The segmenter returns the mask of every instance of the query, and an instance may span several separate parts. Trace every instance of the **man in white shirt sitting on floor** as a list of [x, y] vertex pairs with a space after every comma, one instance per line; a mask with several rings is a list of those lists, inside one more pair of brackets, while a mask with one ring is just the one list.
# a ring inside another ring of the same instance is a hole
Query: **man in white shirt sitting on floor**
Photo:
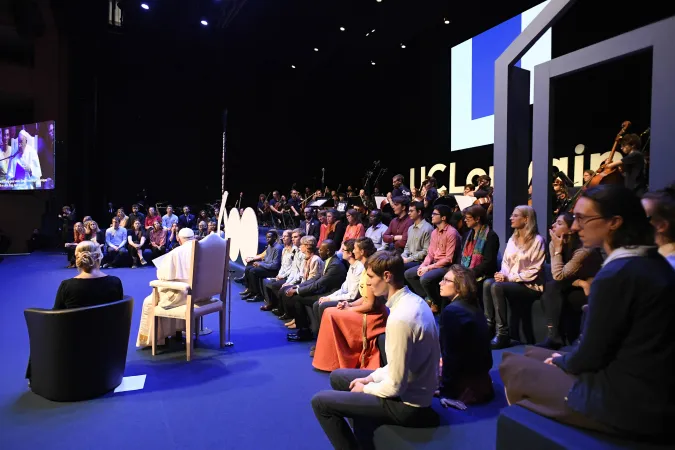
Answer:
[[[339, 369], [331, 373], [330, 380], [333, 390], [319, 392], [312, 398], [312, 407], [319, 422], [335, 449], [360, 449], [356, 436], [345, 419], [354, 418], [357, 422], [364, 419], [370, 424], [394, 424], [413, 427], [437, 426], [439, 421], [437, 414], [431, 408], [432, 399], [438, 384], [438, 371], [440, 355], [439, 334], [432, 312], [424, 300], [404, 286], [404, 265], [401, 256], [387, 251], [379, 251], [370, 257], [367, 264], [368, 285], [376, 296], [386, 296], [390, 312], [386, 327], [386, 349], [387, 365], [374, 371], [355, 369]], [[364, 445], [363, 437], [359, 436]]]

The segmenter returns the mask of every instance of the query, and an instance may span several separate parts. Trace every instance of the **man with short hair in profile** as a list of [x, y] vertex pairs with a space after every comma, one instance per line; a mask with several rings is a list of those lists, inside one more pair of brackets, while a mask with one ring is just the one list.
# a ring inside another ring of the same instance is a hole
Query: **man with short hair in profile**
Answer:
[[172, 205], [168, 205], [166, 209], [166, 213], [162, 218], [162, 226], [167, 230], [171, 230], [173, 223], [178, 224], [178, 216], [174, 215], [173, 213], [173, 209]]
[[406, 270], [419, 266], [423, 262], [427, 255], [431, 237], [434, 227], [424, 219], [424, 203], [418, 201], [410, 203], [408, 214], [413, 223], [408, 231], [408, 238], [402, 256]]
[[[372, 435], [357, 437], [345, 419], [352, 418], [358, 421], [366, 420], [369, 425], [392, 424], [413, 427], [432, 427], [438, 425], [439, 420], [431, 405], [434, 393], [438, 386], [438, 371], [440, 355], [439, 334], [434, 317], [424, 300], [410, 291], [404, 284], [404, 268], [402, 259], [398, 254], [388, 251], [379, 251], [369, 258], [367, 264], [368, 288], [372, 290], [374, 295], [386, 297], [390, 312], [386, 326], [386, 351], [387, 365], [374, 371], [357, 369], [337, 369], [330, 374], [330, 383], [333, 390], [321, 391], [314, 396], [311, 403], [316, 417], [334, 448], [339, 449], [353, 449], [372, 446]], [[360, 432], [362, 423], [358, 423], [354, 428]]]
[[128, 252], [126, 247], [127, 241], [127, 232], [126, 228], [120, 226], [120, 220], [117, 216], [112, 219], [111, 227], [106, 232], [106, 244], [107, 250], [105, 255], [103, 268], [113, 268], [117, 267], [126, 259]]

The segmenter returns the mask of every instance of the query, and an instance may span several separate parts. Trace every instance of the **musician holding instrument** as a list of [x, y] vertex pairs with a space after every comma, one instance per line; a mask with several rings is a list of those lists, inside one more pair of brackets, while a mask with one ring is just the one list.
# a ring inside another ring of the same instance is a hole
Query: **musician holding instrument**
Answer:
[[624, 186], [639, 196], [643, 195], [647, 190], [646, 162], [644, 154], [640, 151], [641, 147], [641, 138], [636, 134], [626, 134], [621, 139], [621, 152], [625, 155], [621, 161], [608, 162], [603, 165], [605, 169], [614, 169], [618, 168], [623, 172]]
[[393, 177], [392, 182], [393, 189], [391, 193], [391, 197], [398, 197], [403, 196], [408, 197], [409, 202], [413, 198], [410, 190], [407, 186], [403, 184], [405, 179], [402, 174], [398, 174]]

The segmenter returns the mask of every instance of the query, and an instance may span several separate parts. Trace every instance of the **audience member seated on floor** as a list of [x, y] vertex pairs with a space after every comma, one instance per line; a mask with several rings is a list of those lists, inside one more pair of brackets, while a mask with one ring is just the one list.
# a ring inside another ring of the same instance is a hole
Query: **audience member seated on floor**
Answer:
[[197, 223], [196, 218], [193, 214], [190, 213], [190, 209], [187, 205], [183, 207], [183, 213], [178, 219], [178, 223], [180, 228], [189, 228], [194, 231], [197, 227]]
[[324, 271], [325, 264], [322, 258], [318, 254], [318, 250], [314, 236], [303, 236], [300, 241], [300, 249], [304, 256], [302, 270], [302, 276], [298, 279], [294, 277], [292, 273], [289, 278], [282, 286], [278, 294], [280, 300], [279, 303], [282, 313], [278, 318], [284, 321], [287, 326], [295, 326], [295, 311], [293, 303], [286, 301], [286, 297], [294, 295], [287, 292], [296, 288], [303, 283], [316, 280], [321, 277]]
[[[124, 294], [122, 284], [119, 278], [105, 274], [100, 269], [100, 264], [103, 256], [99, 246], [94, 242], [85, 240], [77, 245], [75, 249], [75, 263], [80, 273], [73, 278], [62, 281], [58, 289], [54, 303], [53, 310], [62, 310], [93, 306], [114, 302], [123, 299]], [[30, 380], [31, 376], [30, 360], [25, 377]]]
[[[263, 281], [263, 294], [266, 303], [261, 308], [261, 310], [271, 310], [277, 316], [283, 316], [285, 313], [284, 304], [280, 299], [281, 293], [281, 289], [287, 286], [292, 286], [301, 282], [304, 272], [306, 256], [306, 252], [302, 246], [301, 241], [305, 234], [302, 228], [298, 228], [292, 231], [292, 237], [293, 255], [291, 265], [287, 274], [278, 274], [276, 278], [272, 279], [267, 279]], [[280, 278], [279, 275], [285, 275], [285, 278]]]
[[143, 252], [146, 242], [145, 230], [143, 228], [139, 219], [134, 221], [133, 228], [127, 238], [128, 250], [132, 260], [132, 268], [138, 268], [139, 263], [144, 266], [148, 263], [143, 256]]
[[550, 231], [551, 240], [549, 246], [549, 252], [551, 260], [551, 269], [553, 280], [546, 283], [541, 301], [547, 320], [548, 334], [546, 340], [536, 346], [557, 350], [565, 344], [560, 331], [560, 323], [564, 303], [578, 310], [587, 302], [587, 298], [593, 278], [600, 269], [602, 264], [602, 257], [598, 249], [584, 247], [581, 242], [577, 233], [571, 229], [575, 217], [571, 213], [567, 212], [558, 216]]
[[148, 231], [149, 231], [153, 228], [153, 224], [156, 222], [160, 222], [160, 226], [162, 224], [162, 220], [161, 218], [154, 207], [149, 207], [148, 210], [148, 214], [145, 218], [144, 223], [144, 228]]
[[424, 202], [414, 201], [409, 205], [408, 214], [413, 223], [408, 229], [407, 240], [402, 256], [406, 270], [420, 266], [427, 255], [434, 227], [424, 219]]
[[642, 203], [654, 229], [654, 234], [655, 242], [658, 246], [660, 254], [665, 257], [670, 264], [675, 268], [675, 185], [671, 185], [665, 189], [647, 193], [643, 196]]
[[78, 244], [86, 240], [86, 232], [84, 226], [82, 222], [78, 222], [74, 225], [73, 232], [73, 238], [72, 242], [65, 243], [66, 253], [69, 264], [66, 268], [75, 268], [75, 250]]
[[[381, 356], [377, 343], [378, 336], [384, 333], [388, 312], [385, 306], [386, 297], [375, 297], [367, 286], [367, 271], [363, 269], [357, 283], [357, 287], [360, 298], [350, 301], [346, 299], [341, 301], [334, 307], [327, 308], [323, 314], [317, 316], [320, 325], [315, 353], [310, 352], [310, 356], [314, 356], [313, 365], [317, 369], [325, 371], [332, 371], [341, 368], [350, 368], [375, 369], [380, 367]], [[350, 256], [355, 263], [363, 266], [371, 255], [375, 253], [375, 247], [368, 237], [357, 240], [353, 248], [353, 252]], [[318, 306], [315, 302], [315, 312]], [[323, 303], [318, 308], [323, 308]]]
[[206, 221], [201, 221], [198, 223], [198, 227], [196, 236], [197, 240], [200, 240], [209, 235], [210, 233], [208, 230], [208, 226]]
[[105, 245], [105, 232], [100, 229], [96, 221], [90, 220], [84, 223], [85, 231], [85, 239], [93, 242], [99, 245], [99, 246], [103, 252]]
[[[491, 335], [495, 335], [492, 341], [493, 349], [508, 348], [511, 344], [511, 336], [507, 316], [507, 300], [510, 307], [519, 307], [518, 301], [528, 305], [539, 298], [543, 290], [543, 283], [544, 279], [542, 271], [545, 260], [545, 240], [538, 234], [536, 214], [532, 206], [522, 205], [515, 208], [510, 218], [511, 226], [514, 230], [505, 250], [500, 271], [495, 273], [494, 277], [486, 280], [483, 287], [483, 303]], [[514, 324], [513, 339], [518, 340], [519, 325]]]
[[431, 298], [431, 307], [434, 314], [439, 313], [443, 307], [443, 300], [440, 295], [439, 288], [439, 283], [454, 260], [456, 252], [461, 248], [461, 241], [458, 231], [447, 223], [451, 214], [450, 207], [443, 205], [437, 205], [431, 215], [432, 225], [437, 228], [432, 232], [427, 254], [423, 262], [420, 266], [408, 269], [405, 273], [405, 279], [413, 291], [419, 296]]
[[303, 230], [304, 234], [314, 236], [318, 241], [320, 237], [321, 227], [321, 222], [315, 218], [315, 213], [313, 208], [309, 207], [305, 207], [304, 212], [304, 220], [301, 220], [300, 223], [299, 228]]
[[263, 311], [268, 311], [274, 308], [275, 305], [271, 305], [268, 291], [268, 286], [276, 290], [280, 289], [283, 284], [290, 273], [292, 269], [295, 253], [299, 251], [293, 244], [293, 230], [284, 230], [281, 239], [283, 247], [281, 258], [281, 267], [276, 277], [268, 277], [264, 279], [262, 285], [263, 287], [261, 291], [265, 302], [266, 303], [259, 308]]
[[149, 246], [143, 251], [144, 259], [151, 261], [158, 257], [163, 255], [166, 251], [166, 245], [167, 233], [162, 226], [160, 222], [154, 221], [152, 227], [148, 233], [148, 238]]
[[583, 191], [574, 208], [575, 221], [573, 227], [586, 247], [602, 247], [608, 256], [592, 284], [584, 334], [578, 346], [565, 355], [534, 347], [526, 349], [525, 356], [504, 352], [500, 370], [508, 401], [563, 423], [642, 441], [665, 438], [672, 442], [675, 419], [675, 378], [673, 374], [673, 359], [675, 344], [672, 325], [675, 321], [675, 304], [672, 300], [675, 289], [675, 271], [653, 246], [653, 230], [637, 196], [624, 186], [603, 185]]
[[[398, 254], [381, 250], [370, 257], [367, 264], [368, 286], [374, 296], [385, 296], [390, 312], [386, 327], [386, 351], [387, 365], [374, 371], [359, 369], [338, 369], [331, 373], [330, 380], [332, 390], [319, 392], [312, 398], [312, 407], [319, 422], [334, 448], [339, 449], [360, 449], [359, 440], [372, 440], [372, 435], [357, 437], [345, 419], [366, 420], [370, 423], [417, 427], [433, 427], [439, 424], [438, 416], [431, 407], [433, 395], [438, 385], [438, 366], [440, 355], [438, 331], [434, 317], [425, 301], [410, 291], [404, 284], [404, 268], [402, 259]], [[372, 442], [364, 442], [364, 446], [372, 446]]]
[[[192, 247], [195, 242], [194, 232], [189, 228], [182, 228], [178, 234], [179, 247], [167, 254], [154, 260], [153, 264], [157, 267], [157, 279], [164, 281], [177, 281], [186, 283], [189, 281], [192, 262]], [[158, 306], [165, 309], [173, 308], [184, 305], [187, 301], [187, 294], [183, 291], [172, 290], [167, 288], [157, 288], [159, 299], [157, 304], [154, 303], [154, 297], [153, 292], [144, 299], [136, 347], [146, 347], [152, 345], [153, 329], [153, 324], [150, 318], [151, 310]], [[157, 345], [164, 345], [166, 338], [183, 331], [185, 326], [184, 320], [161, 317], [157, 319], [158, 329], [156, 334], [158, 339]]]
[[167, 252], [179, 247], [180, 245], [178, 239], [178, 234], [180, 230], [177, 222], [172, 224], [169, 230], [167, 230], [167, 241], [166, 248]]
[[327, 212], [324, 210], [320, 210], [318, 213], [318, 219], [320, 223], [320, 235], [316, 245], [320, 245], [327, 237], [330, 230], [330, 227], [327, 222]]
[[465, 409], [466, 405], [487, 402], [494, 397], [492, 381], [489, 373], [493, 363], [489, 332], [487, 322], [479, 304], [473, 271], [455, 263], [451, 267], [440, 282], [440, 294], [451, 301], [443, 310], [440, 319], [440, 337], [442, 360], [441, 382], [439, 391], [442, 405], [446, 407], [450, 406]]
[[413, 222], [408, 215], [408, 206], [410, 202], [407, 196], [401, 196], [392, 198], [391, 205], [395, 216], [391, 221], [383, 236], [384, 242], [388, 244], [388, 249], [396, 251], [400, 256], [405, 248], [408, 237], [408, 231]]
[[126, 228], [131, 232], [134, 228], [134, 222], [139, 219], [141, 226], [142, 229], [145, 229], [145, 215], [139, 211], [139, 206], [135, 203], [132, 207], [132, 213], [129, 215]]
[[343, 240], [344, 241], [352, 239], [357, 239], [365, 236], [365, 228], [361, 222], [361, 216], [359, 212], [355, 209], [349, 209], [346, 213], [346, 217], [347, 225]]
[[380, 210], [374, 209], [370, 213], [368, 217], [369, 226], [365, 232], [365, 237], [370, 238], [373, 242], [377, 250], [382, 250], [386, 249], [387, 245], [383, 240], [383, 236], [386, 231], [388, 227], [382, 223], [382, 214]]
[[296, 287], [288, 289], [285, 293], [286, 312], [294, 308], [294, 318], [293, 323], [286, 325], [291, 329], [297, 328], [297, 333], [289, 333], [287, 337], [289, 341], [296, 342], [312, 340], [313, 334], [309, 327], [310, 322], [306, 306], [313, 308], [314, 303], [322, 296], [332, 293], [338, 289], [346, 279], [347, 271], [343, 262], [336, 254], [336, 245], [332, 240], [328, 239], [319, 246], [319, 256], [324, 262], [324, 268], [321, 276], [317, 279], [305, 282]]
[[129, 218], [126, 214], [123, 208], [119, 208], [117, 211], [117, 218], [119, 219], [121, 227], [126, 229], [127, 227], [128, 222]]
[[280, 270], [283, 247], [278, 242], [278, 232], [273, 229], [266, 232], [267, 247], [263, 253], [254, 257], [246, 258], [245, 279], [245, 284], [248, 288], [240, 293], [243, 299], [253, 302], [265, 301], [262, 295], [262, 281], [268, 277], [275, 277]]
[[127, 240], [127, 229], [121, 226], [119, 217], [114, 217], [112, 220], [112, 225], [106, 232], [106, 254], [103, 260], [104, 263], [103, 268], [115, 268], [126, 262], [127, 255], [128, 253], [126, 248]]
[[165, 229], [169, 230], [171, 229], [173, 224], [178, 224], [178, 218], [179, 217], [174, 214], [173, 213], [173, 209], [172, 205], [168, 205], [166, 209], [166, 213], [162, 218], [162, 224]]
[[482, 301], [482, 290], [485, 279], [490, 278], [497, 270], [497, 263], [499, 247], [499, 237], [487, 223], [487, 211], [480, 205], [471, 205], [463, 211], [464, 222], [469, 230], [464, 239], [460, 264], [464, 267], [471, 270], [476, 281], [477, 290], [479, 297], [479, 301]]
[[328, 233], [325, 240], [331, 240], [338, 249], [341, 245], [345, 235], [346, 230], [346, 226], [340, 218], [339, 212], [335, 209], [331, 209], [327, 211], [326, 218], [326, 223], [328, 227]]

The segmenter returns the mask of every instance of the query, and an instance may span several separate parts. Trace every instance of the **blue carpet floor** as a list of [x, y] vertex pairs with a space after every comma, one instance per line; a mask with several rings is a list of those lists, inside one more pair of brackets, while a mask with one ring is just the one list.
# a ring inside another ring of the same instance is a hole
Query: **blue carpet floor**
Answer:
[[[232, 335], [234, 347], [222, 350], [218, 348], [217, 314], [205, 319], [205, 325], [215, 332], [199, 339], [194, 360], [187, 364], [183, 348], [177, 346], [154, 358], [148, 350], [136, 350], [135, 345], [142, 301], [149, 293], [148, 282], [155, 278], [153, 268], [117, 269], [107, 272], [122, 278], [125, 294], [135, 297], [134, 313], [125, 376], [147, 374], [145, 386], [142, 390], [110, 395], [91, 401], [63, 404], [49, 401], [35, 395], [30, 391], [24, 378], [29, 346], [23, 311], [27, 307], [51, 308], [59, 282], [76, 274], [74, 270], [65, 269], [66, 259], [61, 254], [35, 253], [29, 256], [9, 257], [0, 263], [0, 277], [3, 287], [0, 296], [0, 354], [3, 360], [0, 375], [0, 449], [210, 449], [323, 449], [331, 447], [313, 415], [309, 400], [317, 391], [328, 388], [328, 375], [312, 369], [308, 343], [288, 343], [285, 337], [287, 330], [272, 314], [258, 311], [260, 304], [250, 304], [239, 299], [240, 286], [233, 282]], [[442, 411], [445, 427], [431, 434], [435, 442], [418, 442], [417, 448], [485, 449], [495, 448], [496, 420], [499, 411], [505, 404], [500, 384], [497, 399], [489, 405], [471, 408], [466, 412]], [[495, 352], [495, 368], [501, 359], [501, 352]], [[82, 336], [84, 340], [98, 336]]]

